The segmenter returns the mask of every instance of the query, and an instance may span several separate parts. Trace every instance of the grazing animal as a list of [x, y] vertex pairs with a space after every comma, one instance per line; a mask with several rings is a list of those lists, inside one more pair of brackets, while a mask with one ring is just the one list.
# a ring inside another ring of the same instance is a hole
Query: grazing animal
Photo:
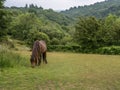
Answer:
[[41, 40], [42, 41], [36, 40], [34, 43], [32, 51], [32, 54], [30, 60], [32, 68], [33, 67], [37, 65], [39, 66], [41, 64], [41, 60], [43, 57], [43, 63], [46, 63], [47, 64], [46, 54], [47, 50], [47, 47], [45, 41]]

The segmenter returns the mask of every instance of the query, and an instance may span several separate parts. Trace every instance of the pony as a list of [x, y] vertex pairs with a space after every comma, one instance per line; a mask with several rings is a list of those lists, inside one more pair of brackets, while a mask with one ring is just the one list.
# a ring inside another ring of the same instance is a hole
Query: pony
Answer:
[[47, 47], [45, 41], [41, 40], [42, 41], [36, 40], [34, 43], [32, 51], [32, 54], [30, 60], [32, 68], [33, 67], [37, 65], [39, 66], [41, 64], [41, 60], [43, 57], [43, 63], [47, 64], [48, 63], [46, 57]]

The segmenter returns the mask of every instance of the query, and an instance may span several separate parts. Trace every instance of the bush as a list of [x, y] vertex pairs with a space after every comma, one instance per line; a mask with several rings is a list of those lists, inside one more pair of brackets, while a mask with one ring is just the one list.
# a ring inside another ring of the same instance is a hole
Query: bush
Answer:
[[113, 46], [109, 47], [103, 47], [96, 50], [96, 53], [104, 54], [115, 55], [120, 55], [120, 46]]
[[81, 51], [81, 46], [73, 45], [74, 46], [70, 45], [72, 46], [68, 45], [48, 45], [48, 51], [58, 51], [71, 52], [81, 52], [82, 50]]
[[48, 51], [56, 51], [69, 52], [73, 52], [86, 53], [93, 53], [102, 54], [115, 55], [120, 55], [120, 46], [114, 46], [108, 47], [104, 47], [97, 49], [90, 49], [82, 48], [81, 46], [77, 45], [48, 45]]

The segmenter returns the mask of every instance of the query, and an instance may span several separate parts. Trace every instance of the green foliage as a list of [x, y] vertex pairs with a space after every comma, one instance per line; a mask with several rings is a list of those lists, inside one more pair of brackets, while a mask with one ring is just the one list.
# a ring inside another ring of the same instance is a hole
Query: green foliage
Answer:
[[1, 37], [7, 34], [7, 29], [9, 22], [10, 18], [9, 20], [9, 13], [2, 7], [4, 7], [3, 4], [5, 0], [0, 0], [0, 37]]
[[120, 55], [120, 46], [112, 46], [108, 47], [103, 47], [96, 50], [95, 53], [103, 54], [114, 55]]
[[41, 22], [40, 21], [34, 14], [30, 13], [25, 13], [27, 14], [22, 14], [17, 17], [12, 21], [14, 22], [11, 22], [11, 30], [13, 31], [11, 31], [13, 35], [13, 37], [24, 40], [25, 38], [26, 40], [27, 36], [29, 33], [31, 29], [39, 30], [41, 25]]
[[28, 45], [28, 46], [32, 47], [33, 44], [35, 40], [42, 40], [46, 41], [47, 44], [49, 44], [50, 40], [48, 36], [47, 34], [46, 36], [46, 34], [42, 32], [38, 32], [36, 29], [36, 31], [34, 30], [30, 30], [30, 32], [27, 36], [27, 38], [26, 42]]
[[49, 37], [51, 39], [55, 38], [59, 39], [63, 38], [64, 34], [64, 32], [59, 24], [52, 22], [48, 21], [46, 22], [45, 22], [40, 31], [46, 33]]
[[70, 21], [72, 20], [70, 18], [59, 13], [55, 12], [51, 9], [47, 10], [43, 10], [45, 11], [43, 12], [47, 19], [48, 19], [57, 23], [61, 25], [69, 25], [67, 24], [72, 23]]
[[[77, 23], [75, 27], [76, 27], [76, 30], [74, 36], [75, 39], [77, 44], [81, 45], [81, 46], [83, 50], [83, 52], [90, 53], [88, 52], [93, 52], [94, 54], [94, 51], [100, 47], [115, 45], [120, 45], [120, 36], [119, 38], [120, 33], [120, 29], [119, 24], [120, 24], [119, 19], [119, 17], [110, 14], [109, 16], [102, 20], [100, 19], [101, 20], [91, 17], [85, 17], [80, 18], [79, 22]], [[116, 52], [112, 52], [115, 54], [119, 51], [114, 50], [117, 52], [115, 53]], [[110, 54], [109, 51], [108, 53]]]
[[114, 33], [113, 31], [114, 35], [113, 34], [114, 41], [115, 46], [116, 45], [120, 45], [120, 17], [117, 19], [116, 19], [113, 25], [114, 25]]
[[97, 33], [99, 29], [100, 25], [99, 26], [99, 21], [93, 17], [83, 18], [82, 16], [76, 26], [76, 29], [74, 37], [76, 41], [77, 42], [79, 42], [77, 43], [83, 47], [81, 48], [88, 49], [94, 49], [98, 47], [98, 46], [97, 42], [98, 44], [97, 39]]
[[96, 49], [91, 49], [93, 50], [89, 49], [83, 49], [81, 46], [77, 45], [48, 45], [48, 51], [52, 51], [63, 52], [73, 52], [86, 53], [94, 53], [101, 54], [114, 55], [120, 55], [120, 46], [113, 46], [107, 47], [103, 47]]
[[0, 0], [0, 9], [4, 7], [3, 4], [5, 0]]
[[109, 16], [105, 18], [104, 22], [101, 23], [101, 29], [98, 34], [99, 34], [99, 38], [98, 36], [99, 39], [102, 43], [103, 44], [107, 46], [114, 45], [120, 45], [120, 40], [119, 42], [120, 38], [119, 36], [120, 34], [120, 30], [119, 23], [120, 25], [119, 19], [120, 18], [114, 15], [112, 15], [110, 14]]
[[81, 6], [75, 7], [71, 7], [69, 10], [63, 11], [61, 13], [66, 15], [72, 18], [76, 19], [76, 17], [83, 16], [94, 16], [100, 18], [102, 18], [108, 16], [111, 12], [111, 14], [115, 14], [119, 16], [120, 14], [120, 8], [119, 10], [120, 6], [120, 0], [106, 0], [102, 2], [98, 2], [94, 4], [90, 5]]
[[69, 45], [74, 43], [73, 38], [69, 35], [65, 35], [61, 40], [61, 44], [64, 45]]
[[8, 33], [8, 29], [7, 31], [10, 21], [11, 21], [10, 15], [9, 17], [10, 13], [4, 9], [0, 9], [0, 37], [1, 37], [7, 34]]
[[[59, 44], [61, 43], [60, 40], [61, 39], [65, 36], [65, 33], [68, 33], [63, 30], [63, 28], [58, 24], [63, 24], [61, 23], [60, 23], [62, 19], [62, 18], [66, 18], [62, 16], [52, 10], [46, 10], [40, 9], [38, 12], [38, 8], [32, 7], [30, 8], [28, 8], [28, 12], [30, 13], [27, 13], [17, 14], [19, 15], [15, 17], [11, 23], [11, 26], [9, 31], [12, 35], [15, 38], [23, 40], [29, 44], [33, 43], [34, 41], [34, 40], [38, 39], [42, 39], [51, 44], [54, 42], [54, 38], [57, 38], [55, 39], [59, 40]], [[30, 9], [33, 9], [35, 12], [30, 11]], [[45, 17], [41, 17], [44, 16], [40, 14], [44, 14]], [[57, 16], [53, 18], [54, 15], [58, 15]], [[60, 20], [58, 20], [58, 18], [56, 17], [60, 17]], [[67, 27], [63, 25], [65, 24], [61, 25], [65, 27]], [[42, 36], [39, 34], [42, 33]], [[45, 38], [40, 38], [40, 37], [44, 37]], [[27, 10], [26, 8], [26, 13], [27, 11]], [[14, 11], [13, 8], [12, 10]], [[57, 20], [52, 20], [55, 19]], [[56, 22], [59, 21], [60, 21], [60, 22]], [[36, 12], [38, 13], [35, 13]], [[42, 16], [39, 16], [40, 15]], [[50, 19], [51, 18], [53, 19]]]
[[[21, 8], [16, 7], [6, 8], [2, 11], [5, 12], [10, 12], [10, 15], [8, 14], [1, 13], [0, 22], [2, 23], [0, 26], [0, 35], [2, 36], [9, 35], [16, 39], [19, 39], [26, 43], [28, 46], [32, 47], [34, 41], [38, 39], [39, 40], [45, 40], [50, 47], [49, 51], [53, 50], [58, 51], [67, 51], [78, 52], [89, 53], [93, 53], [99, 48], [113, 45], [118, 46], [120, 45], [120, 17], [115, 15], [119, 15], [119, 13], [115, 13], [118, 9], [120, 5], [119, 6], [118, 0], [114, 0], [115, 2], [113, 3], [112, 4], [113, 0], [108, 0], [108, 1], [103, 2], [94, 4], [94, 5], [78, 7], [71, 8], [70, 10], [66, 11], [66, 13], [72, 15], [71, 13], [73, 9], [73, 17], [69, 17], [63, 14], [56, 12], [51, 9], [46, 10], [33, 4], [29, 5], [30, 6], [26, 5], [27, 6]], [[80, 15], [81, 16], [80, 17], [77, 23], [74, 22], [76, 22], [78, 18], [74, 18]], [[100, 19], [94, 17], [105, 17]], [[114, 13], [114, 15], [112, 14], [107, 15], [109, 14], [107, 13]], [[79, 14], [79, 9], [81, 13], [82, 14]], [[93, 16], [91, 17], [86, 17], [88, 16]], [[1, 38], [0, 39], [5, 39], [3, 38], [5, 37]], [[72, 47], [75, 46], [75, 49]], [[76, 12], [74, 15], [74, 11]], [[107, 4], [109, 3], [110, 5]], [[70, 13], [68, 12], [71, 11]], [[10, 18], [7, 17], [9, 16]], [[10, 26], [9, 24], [10, 21]]]
[[56, 39], [58, 38], [53, 38], [50, 43], [52, 45], [59, 45], [60, 44], [60, 40]]
[[48, 51], [56, 51], [69, 52], [82, 52], [82, 50], [81, 46], [77, 45], [48, 45]]

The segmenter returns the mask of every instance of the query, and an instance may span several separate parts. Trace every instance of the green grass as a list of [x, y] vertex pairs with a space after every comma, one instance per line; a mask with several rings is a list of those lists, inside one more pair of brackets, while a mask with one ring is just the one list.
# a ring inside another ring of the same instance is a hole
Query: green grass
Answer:
[[[12, 67], [10, 68], [21, 66], [27, 66], [27, 63], [29, 62], [25, 62], [25, 58], [24, 58], [20, 55], [8, 50], [9, 49], [5, 49], [3, 46], [2, 50], [0, 47], [0, 70], [5, 68], [9, 68]], [[26, 61], [27, 61], [27, 60], [26, 59]]]
[[18, 67], [1, 69], [0, 74], [0, 90], [120, 90], [120, 56], [106, 55], [83, 54], [65, 53], [58, 53], [54, 52], [50, 53], [47, 54], [48, 63], [47, 65], [43, 64], [41, 64], [41, 66], [33, 68], [30, 67], [30, 63], [29, 60], [30, 56], [30, 52], [24, 51], [19, 51], [14, 53], [18, 53], [23, 57], [25, 57], [25, 63], [27, 62], [26, 66], [21, 65], [21, 68], [20, 66]]

